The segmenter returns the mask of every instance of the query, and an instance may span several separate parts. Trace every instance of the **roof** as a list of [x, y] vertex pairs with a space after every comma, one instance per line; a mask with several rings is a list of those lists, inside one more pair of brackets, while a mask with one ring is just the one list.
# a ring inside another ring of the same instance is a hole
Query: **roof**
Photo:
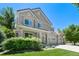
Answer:
[[30, 10], [37, 10], [42, 11], [40, 12], [44, 15], [42, 16], [46, 16], [45, 17], [47, 21], [47, 23], [48, 21], [51, 26], [53, 24], [51, 22], [45, 14], [41, 9], [42, 8], [34, 8]]

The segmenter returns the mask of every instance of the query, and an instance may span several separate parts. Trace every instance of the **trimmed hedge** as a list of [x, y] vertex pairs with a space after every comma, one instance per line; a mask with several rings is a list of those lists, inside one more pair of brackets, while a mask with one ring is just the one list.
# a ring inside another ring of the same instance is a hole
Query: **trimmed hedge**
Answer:
[[18, 37], [14, 38], [6, 39], [6, 40], [2, 42], [2, 46], [3, 50], [12, 50], [16, 51], [19, 50], [17, 51], [24, 50], [41, 50], [42, 47], [40, 41], [39, 43], [38, 38], [34, 37], [23, 38], [21, 37]]

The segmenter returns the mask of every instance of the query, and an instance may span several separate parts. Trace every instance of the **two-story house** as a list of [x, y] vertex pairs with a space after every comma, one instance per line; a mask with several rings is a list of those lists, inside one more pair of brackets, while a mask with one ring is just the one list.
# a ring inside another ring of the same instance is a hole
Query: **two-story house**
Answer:
[[54, 28], [52, 27], [52, 23], [49, 21], [47, 17], [40, 8], [36, 8], [32, 9], [28, 8], [29, 9], [23, 9], [17, 10], [16, 15], [16, 29], [18, 36], [28, 37], [26, 36], [31, 35], [32, 35], [37, 37], [41, 39], [44, 44], [49, 45], [58, 44], [62, 44], [63, 42], [63, 40], [62, 39], [58, 39], [58, 37], [57, 33], [54, 32]]

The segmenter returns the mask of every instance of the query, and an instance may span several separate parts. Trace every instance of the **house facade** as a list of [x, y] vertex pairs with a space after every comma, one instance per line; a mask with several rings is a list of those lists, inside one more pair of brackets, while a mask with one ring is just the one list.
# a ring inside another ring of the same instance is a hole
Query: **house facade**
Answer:
[[36, 8], [32, 9], [28, 8], [27, 9], [23, 9], [17, 10], [16, 15], [16, 31], [18, 36], [27, 37], [29, 35], [35, 36], [41, 39], [41, 42], [46, 45], [52, 45], [63, 44], [63, 40], [61, 36], [59, 36], [55, 31], [54, 33], [54, 28], [52, 27], [52, 23], [49, 21], [47, 17], [40, 8]]

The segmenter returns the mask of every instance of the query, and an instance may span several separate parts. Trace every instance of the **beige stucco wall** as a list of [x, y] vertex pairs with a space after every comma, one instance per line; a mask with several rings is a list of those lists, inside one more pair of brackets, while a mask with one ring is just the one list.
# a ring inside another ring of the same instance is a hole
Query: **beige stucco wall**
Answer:
[[47, 20], [48, 20], [46, 16], [45, 18], [43, 14], [41, 11], [42, 10], [32, 10], [34, 14], [38, 17], [38, 21], [42, 23], [44, 26], [44, 28], [42, 29], [49, 30], [50, 32], [51, 28], [51, 24], [49, 24]]
[[21, 12], [17, 12], [17, 16], [18, 14], [17, 18], [17, 22], [16, 23], [21, 25], [25, 25], [24, 24], [25, 19], [29, 19], [32, 20], [32, 26], [31, 27], [35, 26], [33, 24], [33, 22], [36, 18], [33, 17], [30, 11], [23, 11]]
[[[31, 27], [34, 27], [34, 22], [35, 22], [35, 25], [38, 22], [42, 24], [42, 28], [40, 28], [45, 30], [51, 30], [51, 25], [50, 24], [48, 24], [48, 22], [45, 21], [45, 19], [42, 14], [40, 13], [40, 11], [37, 12], [37, 11], [33, 11], [31, 12], [31, 10], [20, 11], [20, 12], [17, 12], [17, 14], [18, 16], [17, 16], [17, 21], [16, 22], [17, 24], [20, 24], [23, 25], [25, 19], [29, 19], [32, 20], [32, 26]], [[32, 12], [34, 12], [32, 13]], [[33, 13], [35, 13], [33, 14]], [[34, 15], [35, 14], [35, 15]]]

